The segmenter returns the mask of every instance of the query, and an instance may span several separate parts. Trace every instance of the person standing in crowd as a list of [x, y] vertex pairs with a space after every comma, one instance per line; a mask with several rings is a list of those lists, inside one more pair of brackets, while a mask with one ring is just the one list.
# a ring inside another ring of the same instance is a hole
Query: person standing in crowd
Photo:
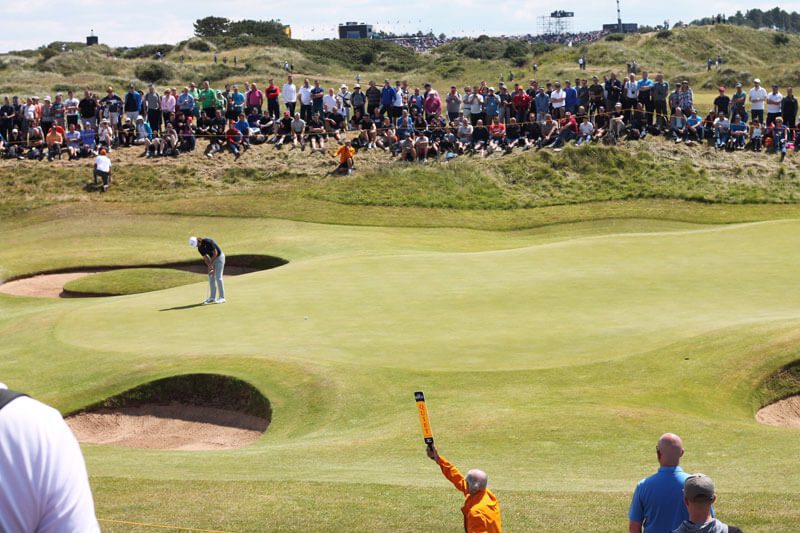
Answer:
[[783, 96], [779, 91], [778, 84], [773, 84], [772, 88], [772, 92], [768, 93], [766, 98], [767, 108], [767, 118], [766, 122], [768, 127], [774, 124], [776, 118], [782, 115], [781, 114]]
[[155, 90], [154, 85], [149, 83], [148, 90], [143, 99], [143, 106], [148, 124], [149, 124], [154, 132], [160, 131], [161, 125], [161, 120], [160, 95]]
[[626, 118], [626, 122], [630, 122], [633, 112], [635, 109], [638, 102], [639, 86], [633, 73], [631, 73], [625, 82], [624, 87], [624, 97], [622, 102]]
[[365, 94], [367, 101], [367, 115], [371, 117], [374, 115], [374, 110], [381, 108], [381, 90], [377, 88], [376, 83], [372, 80], [370, 80]]
[[304, 81], [303, 86], [299, 90], [300, 110], [301, 116], [304, 121], [309, 122], [313, 113], [313, 101], [312, 99], [310, 82], [307, 77]]
[[670, 87], [669, 82], [664, 79], [664, 74], [658, 71], [652, 89], [652, 102], [656, 126], [663, 130], [666, 126], [668, 117], [668, 108], [667, 103]]
[[340, 87], [340, 91], [336, 95], [341, 104], [340, 111], [343, 112], [343, 116], [348, 124], [350, 123], [351, 115], [351, 95], [346, 84], [342, 84]]
[[749, 94], [751, 105], [751, 118], [760, 122], [764, 122], [764, 108], [767, 97], [767, 91], [761, 86], [761, 82], [759, 78], [754, 78], [754, 87], [750, 90]]
[[605, 82], [605, 89], [607, 101], [606, 105], [606, 109], [614, 109], [617, 103], [622, 102], [623, 88], [622, 82], [617, 78], [617, 74], [615, 72], [611, 72], [608, 79]]
[[66, 125], [67, 128], [73, 124], [77, 126], [79, 123], [79, 105], [80, 101], [75, 97], [73, 91], [70, 90], [64, 102], [65, 109]]
[[450, 90], [445, 99], [447, 115], [449, 121], [452, 121], [459, 117], [461, 110], [462, 99], [461, 95], [457, 92], [457, 88], [454, 84], [450, 89]]
[[640, 481], [635, 489], [629, 511], [629, 533], [661, 533], [674, 530], [689, 516], [683, 501], [683, 487], [688, 476], [679, 465], [684, 452], [683, 444], [679, 436], [666, 432], [659, 440], [656, 447], [657, 457], [660, 467], [657, 473]]
[[642, 103], [647, 114], [647, 124], [652, 126], [653, 120], [653, 115], [654, 107], [652, 90], [654, 85], [653, 81], [649, 79], [649, 75], [647, 71], [642, 71], [641, 78], [637, 83], [638, 89], [638, 102]]
[[176, 103], [178, 108], [183, 115], [188, 118], [194, 114], [195, 101], [189, 91], [189, 87], [184, 87], [181, 92], [181, 93], [177, 98]]
[[72, 532], [99, 533], [100, 529], [95, 514], [94, 503], [85, 462], [78, 441], [58, 411], [25, 395], [8, 390], [5, 384], [0, 383], [0, 499], [0, 531], [64, 533]]
[[[274, 84], [274, 80], [270, 78], [267, 86], [264, 91], [264, 96], [267, 100], [267, 115], [277, 122], [281, 117], [279, 99], [281, 92], [278, 86]], [[260, 113], [260, 107], [258, 108]]]
[[360, 84], [356, 83], [351, 94], [351, 103], [353, 110], [354, 114], [358, 113], [363, 117], [366, 113], [366, 96], [361, 90]]
[[[255, 83], [251, 83], [250, 86], [245, 95], [245, 113], [249, 115], [255, 111], [259, 114], [262, 114], [263, 107], [264, 93], [259, 89]], [[274, 87], [273, 80], [268, 80]], [[276, 116], [272, 118], [279, 118]], [[275, 87], [276, 91], [277, 87]]]
[[463, 528], [466, 533], [501, 533], [501, 517], [499, 500], [487, 487], [488, 483], [488, 476], [484, 471], [476, 469], [470, 470], [465, 478], [458, 469], [439, 454], [435, 446], [431, 444], [427, 448], [426, 452], [428, 457], [437, 463], [445, 477], [466, 497], [461, 509], [463, 516]]
[[165, 125], [170, 121], [176, 110], [177, 102], [176, 96], [172, 93], [176, 89], [165, 89], [164, 95], [161, 97], [160, 104], [160, 108], [162, 115], [162, 120]]
[[744, 119], [747, 120], [748, 116], [746, 109], [746, 101], [747, 95], [742, 88], [742, 83], [737, 83], [735, 87], [735, 92], [732, 97], [731, 102], [731, 112], [737, 114]]
[[298, 96], [296, 87], [293, 81], [292, 75], [291, 74], [287, 76], [287, 80], [281, 90], [285, 107], [290, 114], [290, 116], [294, 116]]
[[723, 86], [719, 86], [719, 95], [715, 99], [713, 103], [714, 105], [714, 112], [718, 115], [730, 116], [730, 99], [725, 93], [726, 88]]
[[566, 94], [561, 88], [561, 82], [555, 82], [555, 88], [550, 95], [550, 106], [552, 110], [552, 115], [553, 119], [558, 120], [565, 116], [565, 108]]
[[576, 113], [578, 104], [578, 97], [577, 93], [576, 88], [572, 86], [570, 80], [566, 80], [564, 86], [563, 90], [565, 99], [564, 102], [564, 108], [566, 112], [573, 115]]
[[310, 91], [313, 107], [313, 113], [318, 113], [316, 114], [322, 115], [323, 113], [324, 97], [326, 93], [325, 89], [320, 84], [319, 80], [315, 80], [314, 86]]
[[394, 112], [396, 93], [395, 89], [391, 85], [389, 80], [385, 79], [383, 88], [381, 90], [380, 103], [382, 116], [388, 114], [391, 122], [395, 120]]
[[683, 491], [684, 501], [688, 514], [688, 519], [684, 520], [672, 533], [743, 533], [739, 528], [728, 525], [714, 518], [712, 510], [717, 498], [713, 480], [704, 474], [698, 473], [689, 476], [685, 481]]
[[[123, 108], [125, 115], [133, 121], [142, 113], [142, 99], [140, 93], [136, 90], [134, 85], [130, 84], [124, 99]], [[82, 120], [86, 120], [82, 111], [81, 116]]]
[[15, 111], [11, 104], [10, 99], [6, 96], [3, 100], [3, 104], [0, 108], [0, 136], [7, 141], [13, 128], [14, 128], [14, 123]]
[[[208, 298], [203, 303], [204, 305], [211, 304], [221, 304], [226, 302], [223, 278], [223, 273], [225, 265], [225, 255], [220, 247], [212, 238], [206, 237], [196, 237], [192, 236], [189, 240], [190, 246], [197, 248], [207, 267], [208, 272], [210, 293]], [[217, 292], [219, 292], [219, 296], [217, 298]]]
[[[798, 108], [798, 103], [796, 98], [793, 94], [793, 87], [787, 87], [787, 93], [784, 97], [781, 104], [781, 114], [784, 123], [788, 128], [792, 129], [796, 128]], [[795, 134], [790, 136], [797, 141], [797, 137]]]

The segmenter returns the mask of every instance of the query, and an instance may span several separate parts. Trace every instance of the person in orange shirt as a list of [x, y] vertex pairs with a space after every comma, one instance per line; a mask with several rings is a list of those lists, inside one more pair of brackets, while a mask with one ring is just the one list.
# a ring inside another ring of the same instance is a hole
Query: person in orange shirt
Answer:
[[431, 444], [427, 449], [427, 455], [439, 465], [444, 476], [461, 492], [466, 496], [464, 503], [461, 509], [464, 516], [464, 529], [466, 533], [501, 533], [501, 526], [500, 503], [491, 491], [487, 489], [488, 477], [485, 472], [475, 469], [470, 470], [465, 478], [456, 467], [440, 456], [435, 446]]
[[346, 140], [344, 145], [339, 147], [335, 155], [338, 157], [340, 165], [336, 170], [339, 172], [347, 171], [347, 174], [351, 174], [354, 167], [354, 160], [355, 150], [352, 146], [350, 140]]

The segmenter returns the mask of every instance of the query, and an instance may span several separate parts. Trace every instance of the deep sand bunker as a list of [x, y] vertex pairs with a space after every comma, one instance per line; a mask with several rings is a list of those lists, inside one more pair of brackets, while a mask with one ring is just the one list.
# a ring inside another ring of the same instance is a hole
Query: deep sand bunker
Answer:
[[757, 412], [756, 417], [757, 421], [768, 425], [795, 428], [800, 428], [800, 395], [794, 395], [768, 405], [762, 408]]
[[232, 377], [209, 374], [193, 374], [162, 379], [134, 388], [67, 417], [66, 421], [79, 441], [83, 443], [104, 444], [135, 448], [175, 450], [214, 450], [244, 447], [261, 437], [269, 425], [272, 414], [269, 400], [250, 384]]
[[[206, 273], [206, 268], [199, 258], [195, 261], [188, 261], [177, 263], [119, 266], [79, 267], [38, 273], [14, 278], [5, 282], [0, 282], [0, 293], [18, 296], [56, 298], [60, 297], [65, 298], [93, 296], [97, 297], [102, 295], [85, 295], [64, 290], [64, 287], [68, 282], [98, 273], [114, 270], [140, 268], [171, 268], [184, 271], [198, 273]], [[289, 263], [282, 258], [265, 255], [234, 255], [226, 257], [225, 275], [235, 276], [274, 268]]]

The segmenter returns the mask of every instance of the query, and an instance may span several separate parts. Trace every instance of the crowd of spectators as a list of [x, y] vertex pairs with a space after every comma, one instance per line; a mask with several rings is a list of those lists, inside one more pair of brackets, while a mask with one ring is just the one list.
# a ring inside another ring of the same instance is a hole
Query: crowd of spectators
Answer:
[[572, 46], [588, 44], [599, 40], [610, 33], [606, 31], [598, 30], [600, 31], [582, 32], [567, 32], [546, 34], [534, 35], [529, 34], [520, 36], [512, 36], [508, 38], [523, 41], [534, 44], [538, 43], [563, 45]]
[[296, 85], [291, 74], [280, 88], [272, 79], [263, 88], [252, 82], [213, 89], [208, 82], [158, 90], [152, 84], [142, 91], [133, 84], [120, 96], [109, 86], [102, 97], [87, 88], [80, 99], [71, 92], [51, 97], [5, 98], [0, 110], [0, 148], [7, 158], [49, 159], [95, 157], [99, 151], [138, 146], [142, 157], [176, 156], [194, 150], [199, 142], [206, 142], [203, 152], [208, 158], [229, 151], [237, 160], [250, 146], [264, 144], [327, 154], [326, 142], [341, 145], [350, 139], [354, 150], [381, 149], [410, 162], [442, 156], [446, 161], [460, 155], [486, 156], [496, 151], [560, 148], [566, 144], [616, 143], [640, 140], [655, 134], [689, 145], [707, 143], [718, 150], [765, 150], [784, 158], [787, 150], [800, 146], [795, 140], [798, 108], [791, 86], [783, 94], [776, 84], [768, 92], [756, 78], [747, 93], [739, 82], [730, 97], [722, 86], [711, 110], [696, 110], [693, 92], [686, 80], [672, 86], [660, 72], [652, 80], [646, 71], [618, 78], [613, 71], [606, 76], [551, 82], [489, 86], [485, 81], [461, 88], [454, 86], [441, 93], [429, 83], [413, 88], [405, 81], [369, 82], [363, 91], [360, 85], [323, 88], [317, 79]]

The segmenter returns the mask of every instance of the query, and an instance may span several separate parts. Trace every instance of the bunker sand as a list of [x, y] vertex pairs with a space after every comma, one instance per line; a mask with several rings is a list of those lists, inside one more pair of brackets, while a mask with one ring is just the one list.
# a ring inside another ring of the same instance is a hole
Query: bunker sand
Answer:
[[178, 403], [166, 405], [148, 405], [115, 409], [102, 409], [95, 412], [80, 413], [65, 419], [80, 443], [105, 444], [133, 448], [194, 451], [239, 448], [256, 441], [267, 429], [268, 423], [266, 419], [230, 410]]
[[794, 395], [761, 408], [756, 415], [756, 419], [760, 422], [767, 425], [796, 428], [800, 429], [800, 395]]

